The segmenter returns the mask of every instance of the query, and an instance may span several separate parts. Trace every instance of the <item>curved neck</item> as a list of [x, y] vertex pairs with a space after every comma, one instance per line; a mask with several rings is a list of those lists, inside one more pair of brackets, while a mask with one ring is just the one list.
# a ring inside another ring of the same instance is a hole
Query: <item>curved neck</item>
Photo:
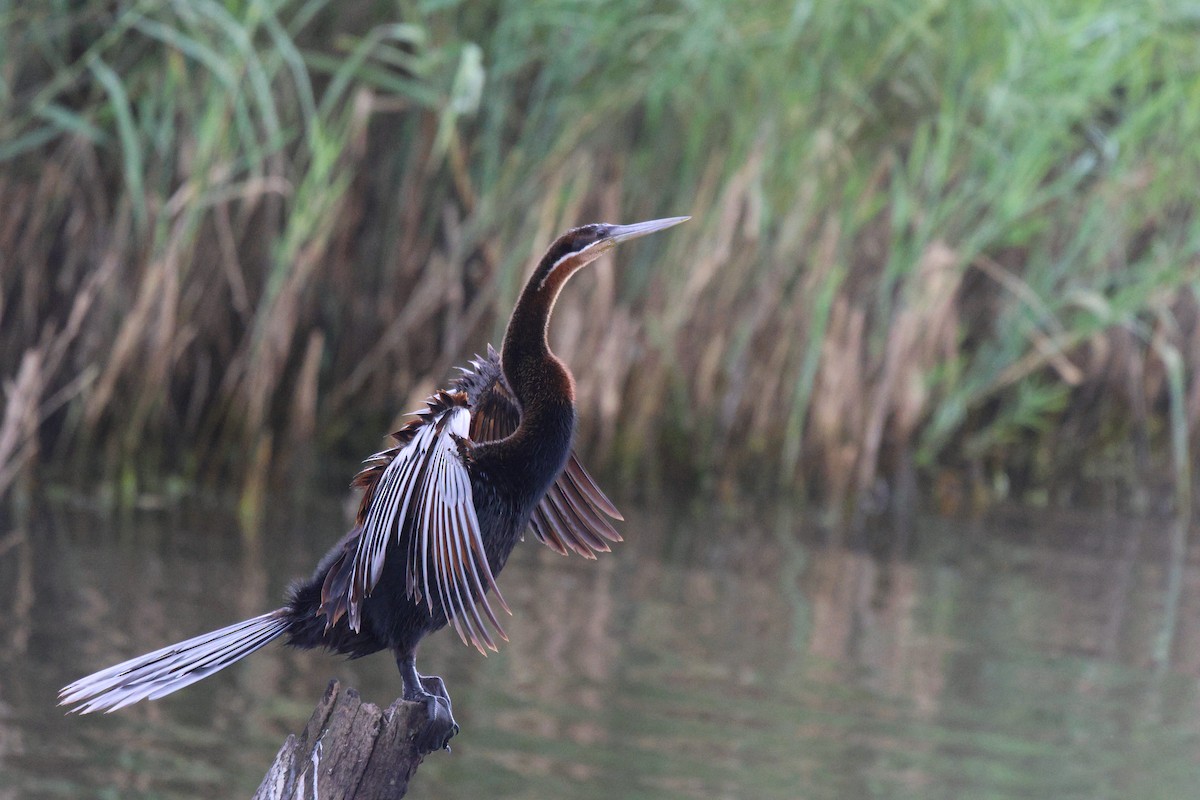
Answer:
[[501, 369], [520, 407], [520, 422], [512, 435], [494, 445], [496, 455], [505, 459], [509, 465], [517, 464], [525, 499], [536, 503], [562, 470], [570, 451], [575, 427], [574, 381], [566, 366], [551, 352], [547, 337], [549, 319], [559, 292], [567, 277], [579, 266], [567, 263], [568, 259], [552, 260], [547, 256], [527, 283], [509, 321], [501, 352]]
[[526, 285], [509, 321], [502, 347], [501, 364], [506, 379], [521, 407], [521, 420], [518, 432], [547, 412], [574, 408], [574, 381], [565, 365], [551, 352], [548, 340], [548, 326], [551, 312], [566, 277], [550, 280], [556, 276], [541, 265]]

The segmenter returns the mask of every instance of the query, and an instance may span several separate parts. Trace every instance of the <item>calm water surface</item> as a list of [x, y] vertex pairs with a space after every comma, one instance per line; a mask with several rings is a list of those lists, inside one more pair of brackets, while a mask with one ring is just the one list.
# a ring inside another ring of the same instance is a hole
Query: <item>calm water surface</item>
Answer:
[[[599, 563], [558, 556], [530, 541], [519, 549], [499, 580], [516, 616], [505, 624], [512, 642], [485, 660], [445, 631], [426, 641], [418, 666], [446, 678], [462, 728], [452, 753], [433, 756], [418, 770], [410, 798], [1179, 798], [1196, 796], [1200, 779], [1200, 536], [1163, 521], [1013, 510], [982, 521], [917, 520], [902, 537], [883, 528], [856, 541], [833, 538], [788, 509], [761, 514], [700, 508], [681, 511], [626, 509], [625, 544]], [[87, 671], [274, 607], [290, 578], [304, 574], [343, 528], [340, 500], [273, 503], [274, 526], [247, 537], [227, 510], [134, 513], [119, 519], [56, 507], [0, 533], [0, 798], [172, 798], [249, 796], [287, 733], [300, 730], [332, 676], [386, 705], [401, 688], [394, 666], [384, 654], [356, 662], [273, 647], [170, 698], [104, 716], [66, 717], [55, 706], [56, 689]]]

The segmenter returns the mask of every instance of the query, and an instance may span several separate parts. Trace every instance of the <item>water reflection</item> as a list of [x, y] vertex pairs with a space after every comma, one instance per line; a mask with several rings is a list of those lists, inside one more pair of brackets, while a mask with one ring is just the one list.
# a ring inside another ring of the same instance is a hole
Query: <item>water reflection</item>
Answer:
[[[512, 643], [485, 661], [444, 633], [426, 642], [419, 664], [446, 677], [463, 730], [452, 755], [432, 757], [418, 772], [410, 797], [736, 798], [1181, 797], [1200, 785], [1200, 571], [1196, 544], [1163, 520], [1124, 520], [1081, 514], [1010, 512], [983, 522], [919, 521], [903, 553], [885, 531], [869, 531], [862, 543], [833, 543], [789, 509], [752, 521], [740, 513], [647, 511], [628, 515], [627, 540], [612, 557], [589, 563], [529, 544], [519, 549], [500, 580], [516, 615], [506, 626]], [[122, 797], [242, 796], [250, 794], [286, 733], [300, 728], [333, 674], [378, 702], [389, 702], [401, 685], [388, 657], [349, 662], [272, 648], [171, 698], [100, 717], [63, 717], [53, 704], [59, 685], [124, 657], [275, 607], [289, 578], [306, 573], [342, 524], [334, 501], [307, 508], [279, 501], [275, 527], [248, 537], [222, 508], [184, 514], [146, 513], [115, 520], [58, 508], [0, 535], [0, 800], [109, 794]]]

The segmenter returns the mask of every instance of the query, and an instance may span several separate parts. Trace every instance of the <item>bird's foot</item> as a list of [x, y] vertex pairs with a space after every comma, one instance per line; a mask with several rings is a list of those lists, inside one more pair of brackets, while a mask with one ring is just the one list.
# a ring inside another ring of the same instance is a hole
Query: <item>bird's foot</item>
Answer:
[[453, 718], [451, 702], [442, 679], [437, 676], [420, 676], [421, 689], [406, 693], [404, 699], [425, 704], [428, 720], [424, 729], [418, 734], [416, 744], [422, 752], [431, 753], [443, 749], [450, 751], [449, 742], [461, 729]]

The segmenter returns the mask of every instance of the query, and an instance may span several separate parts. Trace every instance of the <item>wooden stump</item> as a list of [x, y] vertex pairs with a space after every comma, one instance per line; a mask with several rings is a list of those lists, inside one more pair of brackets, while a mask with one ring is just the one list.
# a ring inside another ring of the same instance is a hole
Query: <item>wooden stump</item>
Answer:
[[423, 704], [397, 700], [384, 712], [374, 704], [363, 702], [354, 689], [343, 689], [335, 679], [330, 684], [303, 732], [287, 738], [254, 796], [254, 800], [351, 800], [395, 800], [405, 795], [409, 781], [426, 754], [415, 745], [428, 720]]

